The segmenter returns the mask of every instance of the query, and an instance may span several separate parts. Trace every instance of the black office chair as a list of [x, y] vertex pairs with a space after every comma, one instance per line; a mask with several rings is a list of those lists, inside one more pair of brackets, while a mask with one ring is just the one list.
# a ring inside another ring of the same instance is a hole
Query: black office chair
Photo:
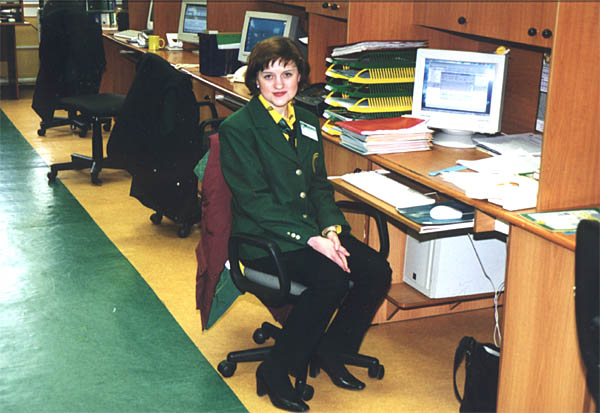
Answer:
[[[259, 298], [265, 305], [275, 308], [294, 303], [297, 297], [307, 288], [301, 284], [290, 280], [281, 261], [281, 252], [276, 244], [267, 239], [250, 234], [235, 234], [230, 236], [229, 247], [229, 260], [231, 267], [231, 276], [236, 286], [242, 293], [249, 292]], [[379, 253], [386, 258], [389, 252], [389, 236], [387, 228], [387, 221], [384, 215], [375, 209], [359, 202], [345, 201], [338, 201], [337, 205], [344, 211], [364, 214], [373, 218], [378, 230], [380, 247]], [[263, 249], [274, 261], [278, 270], [278, 274], [269, 274], [247, 267], [242, 271], [240, 264], [240, 248], [244, 243]], [[225, 360], [218, 365], [219, 372], [225, 377], [230, 377], [235, 371], [237, 363], [264, 360], [271, 350], [272, 346], [252, 349], [230, 352]], [[379, 379], [383, 378], [385, 370], [376, 358], [360, 354], [339, 354], [345, 364], [367, 368], [369, 377]], [[277, 339], [280, 332], [280, 328], [268, 322], [264, 322], [253, 334], [254, 341], [258, 344], [262, 344], [269, 338]], [[310, 377], [317, 377], [320, 370], [317, 365], [311, 364], [310, 369]]]
[[600, 385], [599, 377], [600, 373], [600, 309], [599, 290], [600, 266], [600, 222], [593, 220], [582, 220], [578, 226], [576, 236], [575, 267], [575, 285], [576, 289], [575, 302], [577, 331], [580, 351], [587, 374], [587, 382], [588, 388], [597, 405]]
[[146, 53], [136, 63], [136, 74], [108, 141], [107, 150], [110, 159], [117, 159], [132, 176], [130, 194], [147, 207], [155, 211], [150, 218], [152, 223], [159, 225], [165, 215], [179, 225], [177, 235], [183, 238], [189, 235], [193, 225], [201, 220], [201, 207], [198, 195], [198, 180], [193, 170], [205, 151], [199, 127], [201, 106], [208, 106], [212, 117], [218, 116], [212, 102], [197, 102], [193, 91], [191, 77], [174, 68], [168, 61], [153, 53]]
[[[269, 240], [250, 234], [236, 234], [229, 237], [228, 254], [231, 267], [230, 273], [235, 285], [242, 293], [249, 292], [256, 296], [274, 312], [286, 305], [293, 303], [306, 287], [290, 280], [281, 262], [281, 253], [277, 245]], [[239, 249], [242, 244], [250, 244], [263, 249], [271, 256], [279, 269], [277, 274], [267, 274], [245, 266], [244, 272], [240, 267]], [[263, 361], [270, 352], [273, 346], [255, 348], [230, 352], [225, 359], [218, 364], [218, 371], [225, 377], [231, 377], [235, 372], [237, 363]], [[338, 204], [343, 210], [365, 214], [373, 217], [378, 229], [381, 254], [387, 258], [389, 251], [389, 238], [385, 216], [373, 208], [361, 203], [348, 201], [339, 201]], [[212, 185], [209, 193], [203, 192], [203, 198], [212, 197], [226, 203], [231, 196], [220, 171], [219, 152], [217, 137], [211, 136], [209, 163], [212, 170], [209, 175], [215, 178], [218, 174], [218, 180], [224, 185]], [[376, 358], [359, 354], [340, 354], [345, 364], [366, 367], [371, 378], [384, 378], [384, 368]], [[269, 338], [277, 339], [281, 329], [268, 322], [264, 322], [253, 334], [254, 341], [258, 344], [262, 344]], [[312, 387], [306, 384], [305, 373], [296, 378], [296, 389], [305, 401], [311, 399], [313, 392]], [[310, 375], [315, 378], [319, 373], [319, 368], [315, 365], [310, 365]], [[208, 216], [202, 216], [206, 223], [213, 220]], [[215, 213], [223, 214], [221, 208], [214, 208]], [[279, 311], [282, 320], [286, 311]], [[207, 204], [212, 204], [212, 199], [205, 199]]]
[[[118, 115], [125, 96], [98, 92], [101, 80], [106, 64], [103, 45], [101, 27], [91, 15], [86, 14], [80, 4], [73, 2], [49, 2], [41, 13], [41, 40], [39, 52], [40, 64], [32, 105], [34, 109], [42, 119], [38, 134], [44, 137], [48, 128], [57, 126], [70, 125], [73, 131], [79, 127], [82, 138], [92, 127], [92, 157], [72, 153], [70, 162], [51, 164], [48, 180], [54, 181], [59, 171], [90, 168], [92, 182], [97, 184], [101, 182], [97, 176], [103, 167], [117, 167], [103, 157], [102, 128], [110, 130], [112, 118]], [[55, 110], [65, 109], [69, 114], [68, 118], [55, 117]]]

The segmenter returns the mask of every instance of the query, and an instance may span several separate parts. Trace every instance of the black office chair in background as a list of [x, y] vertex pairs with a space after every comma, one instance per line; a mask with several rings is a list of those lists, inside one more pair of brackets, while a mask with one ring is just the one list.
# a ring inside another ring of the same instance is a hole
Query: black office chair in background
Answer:
[[[32, 107], [42, 120], [37, 134], [44, 137], [48, 128], [57, 126], [70, 125], [72, 130], [80, 129], [79, 136], [85, 136], [88, 129], [92, 127], [92, 157], [72, 153], [70, 162], [53, 164], [48, 175], [49, 181], [54, 181], [59, 171], [90, 168], [92, 183], [100, 183], [98, 175], [102, 167], [115, 167], [103, 156], [102, 129], [110, 130], [112, 119], [117, 116], [124, 99], [123, 95], [104, 93], [98, 93], [102, 75], [106, 66], [101, 27], [91, 15], [86, 14], [80, 3], [70, 1], [62, 2], [53, 1], [46, 4], [41, 14], [41, 39], [39, 51], [40, 65], [32, 103]], [[55, 110], [66, 110], [70, 115], [66, 118], [55, 117]]]
[[576, 234], [575, 269], [575, 285], [576, 289], [575, 298], [576, 320], [578, 338], [580, 350], [586, 371], [588, 388], [598, 406], [600, 366], [600, 301], [599, 297], [600, 291], [600, 222], [592, 220], [582, 220], [578, 226]]
[[193, 92], [191, 78], [173, 67], [170, 63], [154, 53], [146, 53], [136, 63], [136, 74], [108, 141], [107, 150], [110, 159], [118, 160], [132, 175], [130, 194], [147, 207], [155, 211], [150, 218], [153, 224], [160, 224], [164, 215], [179, 225], [178, 232], [179, 237], [188, 237], [194, 223], [200, 222], [201, 208], [198, 196], [198, 180], [193, 170], [205, 151], [202, 142], [199, 126], [201, 106], [209, 106], [212, 118], [218, 116], [212, 102], [197, 102]]
[[[248, 292], [258, 297], [283, 323], [287, 313], [285, 306], [292, 305], [306, 287], [290, 280], [281, 261], [281, 253], [277, 245], [269, 240], [250, 234], [236, 234], [229, 237], [228, 245], [211, 245], [211, 249], [228, 248], [228, 256], [231, 268], [230, 273], [235, 286], [243, 293]], [[216, 134], [210, 137], [210, 152], [202, 186], [203, 208], [203, 223], [210, 223], [212, 234], [205, 234], [216, 242], [226, 241], [229, 233], [231, 217], [228, 207], [231, 195], [220, 170], [218, 138]], [[263, 249], [271, 256], [279, 270], [277, 274], [267, 274], [248, 267], [240, 269], [239, 248], [246, 243]], [[373, 217], [379, 232], [380, 253], [386, 258], [389, 252], [389, 238], [385, 216], [374, 209], [362, 203], [339, 200], [338, 205], [345, 211], [364, 214]], [[238, 363], [261, 361], [270, 353], [272, 346], [254, 348], [230, 352], [225, 359], [218, 364], [218, 371], [225, 377], [231, 377], [235, 372]], [[360, 354], [340, 354], [345, 364], [366, 367], [371, 378], [384, 378], [384, 368], [376, 358]], [[278, 339], [280, 328], [266, 321], [253, 334], [254, 341], [258, 344], [264, 344], [268, 338]], [[296, 377], [296, 389], [304, 400], [310, 400], [314, 391], [306, 382], [306, 375]], [[311, 366], [310, 371], [312, 377], [316, 377], [320, 371], [316, 366]], [[223, 216], [225, 210], [230, 214], [226, 217]], [[203, 288], [212, 288], [206, 284]], [[212, 181], [206, 182], [209, 177]], [[222, 251], [217, 252], [223, 256]]]

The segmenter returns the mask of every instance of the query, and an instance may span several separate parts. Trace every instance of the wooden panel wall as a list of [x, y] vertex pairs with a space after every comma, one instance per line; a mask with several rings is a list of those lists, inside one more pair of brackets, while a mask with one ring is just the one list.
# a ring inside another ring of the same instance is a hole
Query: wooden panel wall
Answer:
[[134, 1], [128, 1], [129, 23], [129, 28], [136, 30], [142, 30], [146, 29], [147, 20], [149, 5], [149, 0], [138, 0]]
[[154, 0], [154, 34], [158, 35], [166, 41], [166, 33], [176, 33], [178, 30], [179, 19], [181, 7], [181, 0]]
[[[540, 210], [562, 209], [600, 205], [600, 55], [600, 3], [596, 2], [561, 2], [558, 11], [557, 25], [561, 28], [556, 32], [552, 58], [542, 155], [541, 176], [537, 205]], [[580, 52], [583, 47], [586, 53]]]

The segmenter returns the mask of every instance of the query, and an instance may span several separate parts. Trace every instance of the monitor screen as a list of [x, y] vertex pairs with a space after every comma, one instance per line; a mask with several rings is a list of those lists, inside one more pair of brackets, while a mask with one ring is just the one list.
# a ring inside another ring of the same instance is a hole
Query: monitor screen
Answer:
[[199, 43], [198, 37], [198, 33], [205, 32], [208, 28], [206, 6], [206, 0], [181, 0], [181, 11], [179, 15], [179, 29], [177, 32], [177, 39], [183, 42], [197, 44]]
[[198, 33], [203, 32], [207, 30], [207, 6], [205, 0], [182, 0], [178, 33], [178, 40], [188, 43], [198, 44], [199, 42]]
[[247, 11], [245, 15], [244, 23], [241, 36], [240, 48], [238, 56], [238, 60], [243, 63], [247, 63], [247, 59], [255, 45], [265, 39], [277, 36], [288, 37], [297, 41], [298, 31], [298, 17], [290, 15], [264, 12]]
[[192, 33], [197, 34], [206, 30], [207, 28], [207, 23], [206, 19], [207, 13], [207, 9], [205, 5], [193, 4], [187, 4], [185, 11], [183, 27], [183, 33]]
[[472, 133], [495, 133], [500, 131], [506, 70], [506, 55], [431, 49], [418, 49], [417, 56], [413, 102], [413, 115], [427, 117], [429, 127], [443, 129], [434, 138], [434, 142], [443, 145], [443, 139], [455, 140], [456, 145], [449, 143], [445, 146], [456, 146], [461, 141], [462, 145], [457, 147], [470, 147], [474, 146], [470, 139]]
[[257, 43], [268, 38], [278, 36], [283, 36], [286, 22], [285, 21], [260, 18], [250, 18], [246, 38], [244, 44], [244, 50], [249, 53]]

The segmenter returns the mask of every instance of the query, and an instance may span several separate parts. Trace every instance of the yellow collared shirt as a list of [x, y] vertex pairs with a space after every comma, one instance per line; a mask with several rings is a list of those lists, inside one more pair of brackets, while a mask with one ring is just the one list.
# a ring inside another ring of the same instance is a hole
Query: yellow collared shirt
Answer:
[[[266, 108], [273, 119], [273, 120], [277, 125], [283, 118], [291, 130], [293, 130], [295, 121], [296, 120], [294, 107], [290, 101], [288, 104], [288, 117], [284, 118], [280, 113], [276, 111], [266, 99], [260, 93], [259, 99], [264, 106]], [[290, 137], [285, 133], [283, 133], [287, 141]]]

